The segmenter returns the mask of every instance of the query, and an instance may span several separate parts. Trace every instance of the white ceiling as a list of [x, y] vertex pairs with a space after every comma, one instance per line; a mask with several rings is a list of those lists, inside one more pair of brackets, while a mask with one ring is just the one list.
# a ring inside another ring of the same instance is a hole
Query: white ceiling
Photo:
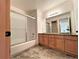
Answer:
[[38, 8], [42, 10], [43, 11], [45, 11], [56, 6], [57, 5], [67, 0], [11, 0], [11, 5], [26, 11], [36, 9]]

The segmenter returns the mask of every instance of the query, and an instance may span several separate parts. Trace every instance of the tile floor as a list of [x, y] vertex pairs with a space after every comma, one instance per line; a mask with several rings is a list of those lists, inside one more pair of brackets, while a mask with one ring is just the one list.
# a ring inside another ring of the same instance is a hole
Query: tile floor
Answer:
[[12, 56], [12, 59], [78, 59], [76, 58], [69, 56], [66, 55], [57, 51], [43, 47], [44, 46], [36, 46], [32, 48], [25, 51], [21, 53], [16, 56]]

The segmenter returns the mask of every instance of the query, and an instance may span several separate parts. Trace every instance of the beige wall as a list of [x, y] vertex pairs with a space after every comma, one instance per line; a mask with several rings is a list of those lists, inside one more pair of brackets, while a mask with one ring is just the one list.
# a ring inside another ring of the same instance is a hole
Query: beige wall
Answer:
[[72, 10], [72, 2], [70, 1], [66, 1], [58, 5], [53, 8], [49, 9], [46, 13], [47, 13], [47, 17], [55, 16], [61, 14], [68, 12]]
[[45, 15], [42, 11], [38, 9], [37, 12], [37, 23], [38, 33], [46, 33], [46, 20]]
[[[75, 20], [73, 21], [74, 23], [74, 31], [79, 30], [78, 29], [78, 0], [71, 0], [73, 1], [73, 5], [72, 16], [72, 20]], [[74, 33], [75, 33], [76, 32], [74, 32]]]

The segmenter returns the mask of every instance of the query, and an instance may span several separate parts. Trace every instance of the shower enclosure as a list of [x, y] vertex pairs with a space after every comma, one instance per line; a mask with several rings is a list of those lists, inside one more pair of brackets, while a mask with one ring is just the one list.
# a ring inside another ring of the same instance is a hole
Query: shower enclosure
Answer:
[[11, 45], [16, 45], [30, 41], [37, 39], [37, 20], [33, 17], [19, 13], [15, 11], [11, 10], [10, 14], [11, 18], [11, 34], [12, 32], [11, 37]]

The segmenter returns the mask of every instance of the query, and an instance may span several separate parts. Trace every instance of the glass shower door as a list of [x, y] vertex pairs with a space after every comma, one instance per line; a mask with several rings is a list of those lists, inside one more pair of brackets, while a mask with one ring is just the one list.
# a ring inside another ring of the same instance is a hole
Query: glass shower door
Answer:
[[13, 45], [22, 43], [26, 42], [26, 22], [27, 18], [24, 16], [14, 12], [11, 12], [11, 33], [12, 31], [11, 40], [11, 45]]

